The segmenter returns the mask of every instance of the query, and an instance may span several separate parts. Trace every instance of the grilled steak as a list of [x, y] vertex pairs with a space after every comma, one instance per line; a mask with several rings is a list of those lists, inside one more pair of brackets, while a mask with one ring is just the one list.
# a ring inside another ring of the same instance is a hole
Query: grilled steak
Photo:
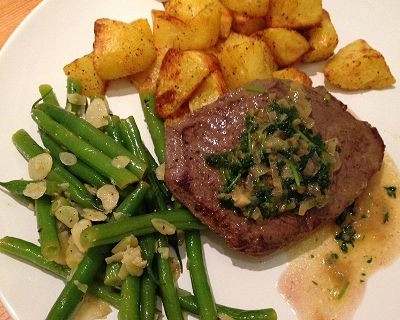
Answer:
[[[324, 140], [334, 137], [338, 138], [341, 150], [340, 157], [342, 164], [340, 170], [334, 174], [327, 192], [330, 201], [322, 208], [312, 208], [303, 216], [290, 212], [284, 213], [275, 218], [263, 219], [258, 221], [238, 215], [231, 210], [221, 206], [217, 196], [222, 184], [218, 170], [206, 164], [205, 159], [207, 155], [231, 150], [238, 145], [240, 135], [245, 129], [245, 117], [251, 109], [263, 108], [275, 99], [287, 97], [289, 90], [293, 90], [293, 82], [281, 80], [259, 80], [249, 85], [258, 89], [252, 90], [241, 88], [225, 95], [212, 104], [192, 114], [187, 115], [177, 120], [172, 120], [166, 124], [166, 140], [167, 150], [165, 180], [169, 188], [175, 197], [187, 206], [189, 210], [214, 232], [225, 240], [228, 246], [252, 256], [265, 256], [289, 244], [302, 238], [317, 228], [339, 216], [365, 188], [372, 175], [379, 170], [383, 158], [384, 144], [376, 129], [365, 122], [356, 119], [346, 110], [346, 106], [328, 93], [324, 87], [311, 88], [300, 86], [296, 86], [312, 105], [312, 117], [315, 121], [314, 130], [320, 133]], [[255, 92], [260, 88], [265, 89], [266, 94]]]

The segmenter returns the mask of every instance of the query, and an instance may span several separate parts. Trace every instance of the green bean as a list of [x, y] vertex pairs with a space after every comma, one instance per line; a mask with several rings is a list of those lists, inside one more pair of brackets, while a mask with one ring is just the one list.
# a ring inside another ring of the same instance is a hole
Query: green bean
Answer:
[[[68, 171], [69, 171], [77, 177], [81, 179], [85, 182], [98, 188], [110, 182], [106, 178], [91, 167], [86, 164], [79, 159], [78, 158], [76, 163], [71, 165], [65, 166]], [[58, 143], [47, 134], [41, 131], [40, 134], [43, 143], [54, 159], [59, 159], [60, 153], [66, 151]]]
[[[86, 97], [82, 94], [82, 88], [80, 84], [76, 79], [69, 77], [67, 79], [67, 93], [66, 110], [78, 116], [82, 116], [84, 114], [87, 103]], [[73, 101], [75, 100], [83, 100], [81, 101]]]
[[119, 116], [115, 115], [111, 115], [108, 119], [108, 123], [105, 129], [106, 134], [112, 138], [115, 141], [120, 144], [122, 144], [122, 137], [120, 131], [120, 124], [121, 120]]
[[121, 266], [121, 262], [111, 262], [106, 265], [106, 267], [104, 275], [104, 283], [108, 286], [116, 287], [120, 287], [122, 284], [122, 279], [118, 276]]
[[116, 185], [122, 189], [133, 182], [137, 181], [137, 177], [131, 172], [124, 168], [118, 168], [112, 165], [112, 159], [85, 141], [81, 139], [66, 128], [55, 121], [42, 111], [36, 108], [32, 110], [32, 117], [41, 129], [54, 139], [54, 140], [63, 145], [73, 153], [80, 159], [98, 171], [112, 180]]
[[140, 304], [139, 300], [140, 296], [140, 278], [138, 277], [129, 275], [123, 282], [121, 290], [121, 298], [119, 311], [118, 316], [118, 320], [136, 320], [140, 319]]
[[155, 153], [160, 163], [165, 163], [165, 139], [164, 124], [162, 120], [156, 115], [155, 110], [155, 101], [153, 93], [140, 93], [140, 98], [142, 107], [147, 125], [153, 142], [154, 148]]
[[33, 265], [43, 270], [50, 272], [58, 277], [63, 278], [67, 278], [69, 274], [70, 270], [65, 266], [59, 264], [53, 261], [49, 261], [42, 255], [40, 247], [30, 242], [20, 239], [13, 237], [7, 236], [0, 239], [0, 252], [4, 253], [8, 255], [19, 259], [23, 261]]
[[180, 209], [181, 210], [174, 210], [157, 212], [126, 218], [112, 222], [94, 225], [85, 229], [81, 235], [81, 242], [84, 247], [88, 248], [105, 244], [110, 244], [115, 243], [127, 236], [131, 234], [139, 236], [155, 232], [156, 230], [152, 224], [151, 220], [155, 218], [161, 218], [175, 225], [177, 229], [203, 229], [204, 227], [189, 211]]
[[59, 103], [57, 98], [55, 94], [51, 85], [47, 84], [43, 84], [39, 86], [39, 91], [41, 95], [43, 102], [44, 102], [57, 106], [59, 106]]
[[135, 188], [118, 206], [113, 212], [122, 213], [124, 217], [125, 216], [131, 216], [135, 214], [135, 213], [139, 208], [143, 201], [148, 190], [150, 186], [145, 182], [144, 181], [140, 181]]
[[[260, 309], [254, 310], [245, 310], [239, 309], [217, 304], [216, 306], [218, 314], [224, 314], [236, 320], [276, 320], [277, 316], [275, 310], [271, 308]], [[193, 314], [198, 315], [199, 311], [196, 297], [184, 289], [178, 288], [179, 301], [183, 309]]]
[[[64, 183], [68, 183], [68, 191], [72, 200], [84, 207], [93, 208], [97, 208], [99, 207], [95, 200], [82, 183], [77, 178], [56, 162], [53, 162], [53, 167], [47, 177], [50, 180], [55, 181], [61, 184]], [[27, 160], [29, 160], [34, 157], [45, 152], [25, 130], [21, 129], [13, 134], [12, 139], [15, 146], [22, 156]]]
[[143, 161], [146, 161], [145, 148], [140, 136], [140, 133], [136, 125], [134, 118], [131, 115], [127, 118], [121, 120], [120, 125], [120, 132], [122, 137], [123, 143], [128, 150], [132, 152], [135, 156]]
[[95, 279], [92, 284], [88, 287], [88, 292], [97, 297], [110, 304], [116, 308], [117, 309], [119, 309], [120, 305], [120, 293], [114, 288], [103, 284], [101, 280], [97, 279]]
[[[162, 257], [160, 253], [157, 256], [157, 263], [159, 282], [159, 288], [160, 294], [163, 304], [167, 319], [183, 319], [182, 309], [179, 302], [172, 271], [171, 265], [168, 258]], [[168, 241], [166, 236], [160, 236], [157, 240], [157, 247], [160, 248], [169, 247]]]
[[51, 212], [51, 202], [50, 198], [46, 197], [41, 197], [35, 201], [35, 211], [37, 222], [37, 226], [39, 234], [39, 241], [41, 249], [42, 254], [47, 260], [54, 261], [58, 258], [61, 251], [61, 247], [58, 236], [57, 226], [57, 222], [55, 216]]
[[202, 249], [202, 245], [199, 230], [185, 230], [185, 240], [188, 262], [188, 267], [190, 275], [194, 294], [197, 300], [200, 319], [204, 319], [215, 320], [217, 317], [217, 312], [214, 299], [205, 267]]
[[125, 148], [120, 144], [113, 140], [113, 138], [104, 133], [83, 119], [79, 118], [63, 109], [44, 103], [36, 106], [34, 109], [39, 109], [66, 128], [85, 141], [108, 156], [112, 158], [123, 155], [128, 156], [131, 160], [127, 168], [128, 169], [139, 178], [142, 178], [147, 169], [147, 165], [141, 160], [135, 157]]
[[100, 246], [98, 247], [89, 249], [73, 274], [70, 280], [68, 280], [64, 288], [56, 300], [46, 318], [48, 320], [52, 320], [67, 319], [73, 312], [78, 304], [82, 299], [85, 293], [84, 286], [90, 286], [103, 262], [106, 254], [109, 253], [110, 247], [108, 246]]
[[[33, 184], [41, 182], [42, 181], [34, 180], [25, 180], [21, 179], [19, 180], [12, 180], [4, 182], [0, 182], [0, 185], [11, 193], [15, 195], [23, 195], [26, 188], [29, 184]], [[46, 186], [45, 194], [51, 196], [59, 195], [63, 190], [62, 186], [57, 182], [50, 180], [46, 179], [48, 180], [45, 180]]]
[[141, 279], [140, 292], [140, 320], [151, 320], [155, 319], [156, 307], [156, 284], [151, 275], [147, 272], [142, 275]]

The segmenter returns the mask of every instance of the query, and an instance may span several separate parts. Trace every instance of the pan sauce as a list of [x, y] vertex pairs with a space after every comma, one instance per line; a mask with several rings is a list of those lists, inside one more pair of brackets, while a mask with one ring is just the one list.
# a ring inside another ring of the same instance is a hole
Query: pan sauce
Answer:
[[[355, 207], [355, 219], [354, 226], [358, 235], [353, 247], [349, 247], [348, 253], [342, 253], [333, 235], [338, 231], [338, 226], [333, 224], [318, 231], [304, 241], [293, 246], [287, 251], [289, 260], [288, 269], [282, 276], [278, 283], [279, 291], [295, 311], [299, 320], [338, 320], [351, 319], [365, 292], [368, 278], [375, 272], [394, 262], [400, 255], [400, 196], [400, 174], [392, 160], [386, 154], [381, 169], [373, 178], [369, 186], [356, 202]], [[390, 197], [385, 187], [397, 186], [397, 198]]]

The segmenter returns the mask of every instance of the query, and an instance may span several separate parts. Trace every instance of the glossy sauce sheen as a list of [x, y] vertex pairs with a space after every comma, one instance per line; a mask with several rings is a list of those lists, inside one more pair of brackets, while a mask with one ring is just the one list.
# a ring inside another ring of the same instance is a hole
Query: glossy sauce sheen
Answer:
[[[400, 217], [398, 213], [400, 209], [400, 175], [393, 161], [386, 154], [381, 169], [373, 178], [369, 186], [357, 200], [355, 206], [355, 218], [354, 227], [357, 233], [357, 238], [353, 247], [349, 247], [348, 253], [342, 253], [334, 237], [339, 228], [335, 223], [320, 230], [305, 240], [288, 249], [289, 266], [287, 270], [282, 276], [278, 283], [278, 288], [280, 292], [295, 311], [299, 320], [339, 320], [351, 319], [365, 292], [368, 278], [375, 272], [391, 264], [400, 254]], [[390, 197], [384, 187], [397, 186], [396, 198]]]

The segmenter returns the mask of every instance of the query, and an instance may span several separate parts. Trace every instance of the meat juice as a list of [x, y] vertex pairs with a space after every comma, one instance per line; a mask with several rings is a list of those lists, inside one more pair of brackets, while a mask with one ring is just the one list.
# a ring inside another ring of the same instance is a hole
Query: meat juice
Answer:
[[362, 299], [367, 285], [368, 278], [377, 271], [394, 262], [400, 256], [400, 218], [398, 214], [400, 207], [400, 174], [393, 161], [389, 156], [385, 155], [381, 170], [373, 177], [368, 187], [355, 202], [353, 224], [356, 231], [356, 239], [353, 246], [349, 245], [347, 253], [343, 252], [335, 239], [335, 235], [339, 228], [336, 224], [329, 225], [310, 235], [307, 239], [290, 247], [287, 251], [289, 261], [287, 269], [281, 277], [278, 283], [278, 289], [295, 312], [299, 320], [342, 320], [351, 319]]

